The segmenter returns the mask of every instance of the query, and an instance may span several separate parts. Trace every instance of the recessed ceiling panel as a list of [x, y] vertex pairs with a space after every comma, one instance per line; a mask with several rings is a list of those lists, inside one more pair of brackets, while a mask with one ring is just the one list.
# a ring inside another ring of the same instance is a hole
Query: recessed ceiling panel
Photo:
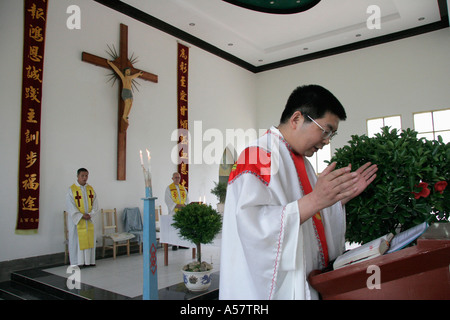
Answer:
[[[226, 53], [257, 67], [311, 54], [408, 30], [421, 27], [441, 21], [439, 2], [445, 6], [445, 0], [323, 0], [305, 11], [291, 14], [270, 14], [247, 9], [221, 0], [123, 0], [121, 1], [148, 14]], [[269, 5], [271, 1], [260, 1], [265, 3]], [[273, 1], [277, 3], [281, 5], [281, 1]]]

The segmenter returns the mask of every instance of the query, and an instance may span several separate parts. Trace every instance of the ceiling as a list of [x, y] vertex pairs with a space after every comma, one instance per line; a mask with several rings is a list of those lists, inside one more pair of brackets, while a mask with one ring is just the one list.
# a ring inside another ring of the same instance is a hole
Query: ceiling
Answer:
[[[357, 49], [403, 38], [443, 28], [448, 27], [448, 15], [446, 0], [323, 0], [308, 10], [299, 13], [283, 14], [266, 13], [248, 9], [220, 0], [94, 0], [174, 36], [185, 43], [197, 46], [254, 72], [259, 72], [330, 55]], [[274, 5], [285, 0], [258, 0]]]

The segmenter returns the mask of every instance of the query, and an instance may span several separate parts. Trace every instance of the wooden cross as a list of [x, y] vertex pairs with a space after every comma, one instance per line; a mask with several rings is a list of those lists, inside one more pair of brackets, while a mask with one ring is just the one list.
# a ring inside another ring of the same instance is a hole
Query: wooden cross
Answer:
[[[128, 123], [123, 120], [122, 116], [124, 113], [125, 107], [125, 103], [122, 97], [122, 92], [123, 86], [122, 81], [119, 81], [120, 85], [119, 84], [118, 121], [118, 136], [117, 159], [117, 180], [126, 180], [126, 136]], [[158, 82], [158, 76], [138, 69], [134, 68], [128, 57], [128, 26], [120, 23], [120, 55], [113, 62], [116, 67], [120, 70], [124, 70], [126, 68], [130, 68], [131, 74], [142, 73], [139, 78], [156, 83]], [[107, 59], [103, 58], [84, 52], [82, 54], [82, 61], [99, 66], [104, 68], [111, 69]]]

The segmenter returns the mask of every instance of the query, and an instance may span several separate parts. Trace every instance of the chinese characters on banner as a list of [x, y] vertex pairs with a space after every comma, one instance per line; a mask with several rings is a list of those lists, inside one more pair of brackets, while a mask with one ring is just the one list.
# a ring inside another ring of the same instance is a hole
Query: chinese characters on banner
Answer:
[[25, 0], [24, 23], [23, 79], [22, 84], [22, 106], [20, 140], [18, 196], [18, 215], [16, 229], [16, 233], [21, 234], [29, 234], [36, 233], [39, 225], [40, 150], [41, 137], [40, 130], [42, 91], [46, 22], [47, 16], [48, 0]]
[[177, 77], [177, 84], [178, 88], [177, 92], [178, 116], [178, 150], [179, 154], [178, 165], [178, 171], [181, 176], [181, 184], [188, 189], [189, 162], [188, 129], [188, 86], [189, 52], [189, 48], [179, 43], [178, 42]]

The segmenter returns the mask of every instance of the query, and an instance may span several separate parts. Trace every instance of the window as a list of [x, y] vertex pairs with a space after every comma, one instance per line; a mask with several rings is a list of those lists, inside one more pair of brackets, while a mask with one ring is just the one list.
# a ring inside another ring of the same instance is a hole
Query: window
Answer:
[[317, 174], [321, 173], [328, 165], [325, 161], [325, 160], [330, 161], [331, 159], [331, 151], [330, 144], [324, 146], [322, 150], [319, 150], [310, 157], [308, 157], [308, 159], [312, 165], [316, 173]]
[[377, 133], [381, 133], [381, 128], [385, 126], [391, 127], [390, 128], [390, 130], [394, 129], [401, 130], [401, 116], [390, 116], [388, 117], [384, 117], [372, 119], [367, 120], [367, 132], [369, 137], [373, 137]]
[[436, 140], [440, 134], [445, 144], [450, 142], [450, 109], [446, 109], [444, 110], [435, 111], [416, 113], [414, 115], [414, 129], [419, 133], [418, 138], [423, 137], [429, 140]]

